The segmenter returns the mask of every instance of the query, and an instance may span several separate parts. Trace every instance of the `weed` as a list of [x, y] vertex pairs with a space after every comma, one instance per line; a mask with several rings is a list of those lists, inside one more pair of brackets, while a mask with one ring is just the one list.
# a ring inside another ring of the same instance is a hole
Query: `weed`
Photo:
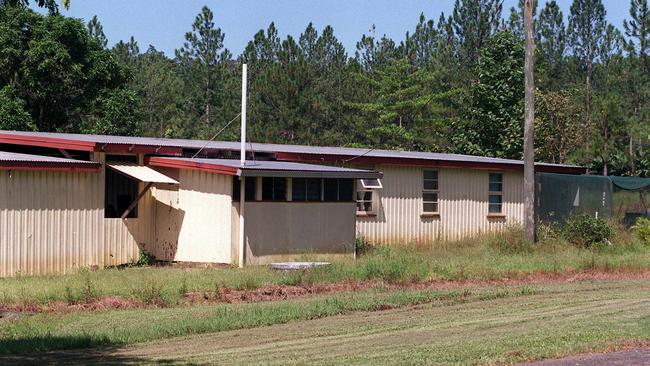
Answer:
[[184, 275], [181, 280], [181, 285], [179, 288], [179, 295], [183, 296], [184, 295], [187, 293], [188, 293], [187, 279]]
[[155, 256], [149, 252], [143, 249], [140, 249], [138, 259], [136, 263], [139, 266], [150, 266], [154, 264], [155, 264], [156, 260]]
[[642, 217], [642, 218], [637, 219], [636, 223], [632, 227], [633, 230], [646, 245], [650, 245], [650, 219]]
[[614, 230], [608, 222], [602, 219], [593, 217], [590, 215], [577, 215], [570, 218], [567, 221], [563, 229], [563, 235], [569, 242], [582, 247], [590, 247], [599, 243], [609, 243], [609, 241], [614, 235]]
[[158, 284], [154, 280], [150, 280], [145, 283], [143, 287], [139, 288], [135, 288], [132, 293], [134, 297], [143, 303], [149, 305], [161, 306], [165, 306], [166, 302], [163, 297], [162, 289], [162, 285]]
[[81, 300], [86, 303], [90, 303], [97, 299], [98, 295], [96, 288], [90, 277], [90, 272], [85, 271], [84, 283], [82, 288], [81, 295]]
[[66, 286], [65, 289], [65, 299], [67, 304], [71, 305], [75, 303], [76, 303], [77, 300], [75, 296], [74, 295], [72, 288], [70, 286]]

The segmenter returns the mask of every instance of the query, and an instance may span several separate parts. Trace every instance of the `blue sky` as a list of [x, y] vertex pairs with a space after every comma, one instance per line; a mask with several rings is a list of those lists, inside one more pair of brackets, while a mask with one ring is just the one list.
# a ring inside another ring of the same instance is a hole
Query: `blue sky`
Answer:
[[[122, 39], [126, 40], [133, 34], [143, 52], [151, 44], [173, 57], [174, 50], [182, 45], [185, 32], [191, 30], [191, 24], [203, 5], [208, 5], [215, 14], [215, 22], [225, 33], [225, 45], [237, 56], [256, 32], [274, 21], [282, 37], [290, 34], [297, 37], [311, 20], [319, 31], [326, 25], [332, 25], [338, 38], [345, 46], [349, 54], [353, 54], [356, 42], [375, 24], [378, 36], [385, 34], [397, 41], [403, 39], [405, 32], [414, 28], [417, 23], [419, 14], [423, 12], [427, 18], [438, 19], [441, 12], [450, 13], [453, 7], [453, 0], [323, 0], [319, 1], [301, 0], [199, 0], [71, 0], [70, 10], [62, 9], [63, 14], [88, 20], [96, 13], [102, 23], [110, 46]], [[628, 18], [629, 0], [604, 0], [608, 20], [622, 30], [622, 20]], [[566, 18], [572, 0], [558, 0]], [[504, 0], [504, 16], [508, 16], [510, 7], [516, 5], [517, 0]], [[546, 1], [540, 0], [540, 9]]]

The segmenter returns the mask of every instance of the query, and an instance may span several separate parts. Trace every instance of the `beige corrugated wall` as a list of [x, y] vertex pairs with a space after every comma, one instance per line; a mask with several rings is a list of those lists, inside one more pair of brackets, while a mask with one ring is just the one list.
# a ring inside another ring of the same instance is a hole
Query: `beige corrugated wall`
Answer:
[[178, 190], [172, 190], [156, 188], [153, 194], [155, 201], [155, 224], [156, 230], [154, 244], [146, 246], [158, 259], [178, 261], [225, 263], [231, 263], [231, 200], [232, 178], [226, 175], [200, 171], [182, 169], [179, 173], [179, 179], [180, 185]]
[[[38, 275], [52, 273], [62, 273], [80, 267], [117, 265], [127, 263], [137, 259], [140, 245], [152, 240], [154, 229], [152, 197], [149, 193], [139, 202], [138, 219], [104, 219], [104, 172], [94, 173], [39, 171], [0, 171], [0, 277], [20, 275]], [[104, 161], [104, 154], [96, 154], [95, 160]], [[141, 190], [145, 184], [140, 184]]]
[[439, 190], [440, 213], [439, 217], [421, 217], [422, 207], [423, 172], [425, 168], [387, 165], [374, 167], [383, 172], [383, 189], [378, 190], [378, 197], [375, 201], [376, 209], [376, 217], [357, 217], [357, 235], [373, 242], [398, 244], [415, 242], [426, 243], [438, 240], [453, 240], [470, 235], [504, 228], [508, 224], [520, 224], [523, 216], [523, 174], [519, 172], [504, 172], [503, 199], [503, 218], [488, 218], [488, 184], [489, 170], [430, 168], [439, 172]]

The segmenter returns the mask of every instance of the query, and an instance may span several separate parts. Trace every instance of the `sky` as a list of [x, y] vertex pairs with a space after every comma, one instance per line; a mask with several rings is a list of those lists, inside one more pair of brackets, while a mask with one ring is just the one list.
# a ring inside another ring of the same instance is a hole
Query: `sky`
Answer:
[[[185, 33], [191, 30], [191, 25], [204, 4], [215, 13], [215, 24], [225, 32], [224, 44], [237, 57], [259, 29], [266, 29], [270, 22], [274, 22], [282, 38], [289, 34], [297, 38], [311, 21], [320, 32], [327, 24], [333, 26], [335, 34], [345, 47], [350, 55], [354, 54], [356, 42], [375, 24], [378, 37], [385, 34], [399, 43], [408, 30], [413, 30], [421, 13], [437, 21], [440, 13], [450, 14], [453, 8], [453, 0], [249, 0], [71, 0], [70, 10], [60, 9], [64, 15], [81, 18], [87, 22], [95, 14], [102, 24], [110, 46], [121, 40], [127, 40], [133, 35], [144, 53], [150, 44], [170, 56], [174, 56], [174, 50], [182, 46]], [[604, 0], [608, 21], [622, 30], [623, 19], [629, 18], [629, 0]], [[504, 0], [503, 16], [508, 17], [510, 7], [516, 6], [517, 0]], [[569, 13], [571, 0], [557, 0], [565, 16]], [[545, 0], [539, 0], [538, 10], [544, 6]]]

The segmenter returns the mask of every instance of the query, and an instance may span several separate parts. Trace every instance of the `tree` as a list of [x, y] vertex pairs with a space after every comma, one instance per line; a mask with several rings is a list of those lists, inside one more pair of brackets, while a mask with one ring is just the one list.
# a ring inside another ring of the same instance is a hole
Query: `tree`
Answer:
[[534, 61], [535, 41], [533, 17], [535, 6], [535, 0], [525, 0], [524, 10], [525, 48], [525, 55], [524, 72], [525, 76], [524, 137], [523, 145], [524, 167], [524, 233], [526, 241], [531, 243], [535, 241], [535, 219], [534, 215], [535, 195], [535, 177], [534, 136], [535, 103], [534, 94]]
[[[525, 0], [519, 0], [516, 7], [511, 7], [510, 11], [510, 15], [508, 21], [508, 30], [515, 35], [523, 39], [525, 35], [524, 23], [525, 7]], [[535, 2], [533, 10], [533, 20], [536, 14], [537, 8], [537, 4]]]
[[441, 132], [440, 122], [444, 109], [439, 101], [448, 95], [443, 92], [436, 92], [433, 74], [424, 69], [418, 69], [411, 65], [407, 58], [389, 62], [386, 66], [376, 72], [372, 77], [363, 75], [358, 76], [362, 82], [370, 85], [373, 93], [369, 101], [358, 103], [350, 103], [349, 106], [366, 116], [370, 124], [365, 138], [369, 141], [371, 146], [386, 148], [390, 147], [421, 150], [434, 147]]
[[458, 43], [458, 56], [461, 66], [470, 72], [480, 60], [482, 49], [487, 43], [491, 35], [499, 29], [499, 25], [501, 18], [502, 4], [502, 0], [456, 0], [454, 5], [452, 17], [454, 33]]
[[185, 69], [186, 75], [191, 76], [202, 86], [197, 98], [204, 110], [203, 115], [204, 127], [208, 127], [210, 124], [211, 113], [210, 108], [214, 101], [215, 90], [215, 84], [218, 80], [216, 75], [217, 69], [217, 64], [228, 54], [227, 50], [220, 52], [223, 48], [223, 42], [225, 35], [220, 28], [216, 28], [213, 19], [214, 15], [208, 7], [204, 6], [201, 11], [196, 17], [192, 27], [192, 31], [185, 34], [185, 40], [184, 45], [180, 49], [176, 50], [176, 57], [181, 64], [181, 67]]
[[103, 27], [98, 19], [95, 14], [87, 24], [88, 34], [97, 41], [102, 48], [106, 48], [108, 41], [103, 31]]
[[121, 88], [126, 84], [130, 75], [127, 69], [120, 66], [109, 51], [101, 49], [97, 42], [93, 41], [88, 34], [84, 24], [80, 20], [58, 16], [44, 16], [24, 7], [16, 6], [1, 6], [0, 11], [0, 87], [11, 85], [15, 97], [25, 102], [23, 109], [30, 114], [37, 129], [43, 131], [78, 131], [81, 120], [85, 115], [91, 114], [95, 99], [108, 91]]
[[375, 33], [376, 29], [374, 25], [373, 25], [368, 36], [364, 34], [359, 42], [357, 42], [356, 47], [355, 58], [358, 63], [364, 67], [365, 71], [370, 72], [385, 65], [392, 60], [398, 58], [398, 52], [395, 46], [395, 42], [384, 34], [380, 39], [376, 39]]
[[576, 151], [576, 146], [583, 146], [589, 137], [589, 126], [585, 126], [580, 106], [574, 103], [574, 98], [570, 92], [564, 91], [557, 92], [551, 91], [543, 93], [537, 93], [535, 99], [535, 155], [539, 160], [559, 164], [571, 163]]
[[524, 86], [524, 45], [522, 40], [508, 31], [502, 31], [494, 35], [485, 47], [478, 68], [479, 82], [471, 87], [468, 92], [467, 105], [464, 118], [455, 121], [452, 139], [457, 152], [471, 154], [507, 158], [522, 159], [523, 114]]
[[433, 19], [427, 20], [422, 12], [420, 15], [419, 21], [412, 35], [407, 32], [404, 41], [401, 43], [399, 52], [410, 60], [410, 62], [419, 67], [429, 67], [437, 51], [438, 43], [438, 30]]
[[32, 131], [36, 130], [36, 127], [30, 115], [25, 109], [25, 102], [15, 95], [15, 90], [10, 86], [4, 86], [0, 91], [0, 130], [9, 130]]
[[594, 62], [597, 58], [599, 50], [601, 47], [601, 41], [604, 36], [606, 28], [606, 23], [605, 18], [606, 12], [601, 0], [574, 0], [571, 6], [570, 10], [568, 32], [568, 40], [575, 56], [580, 62], [585, 75], [585, 101], [586, 117], [590, 119], [593, 68]]
[[542, 83], [549, 89], [556, 90], [563, 84], [566, 46], [566, 31], [562, 13], [557, 3], [553, 0], [545, 4], [536, 23], [536, 46], [539, 51], [539, 63], [545, 71], [545, 76]]
[[140, 124], [142, 116], [140, 101], [136, 93], [128, 89], [119, 89], [108, 91], [99, 97], [95, 102], [95, 114], [86, 120], [83, 125], [82, 133], [134, 136], [140, 135]]

